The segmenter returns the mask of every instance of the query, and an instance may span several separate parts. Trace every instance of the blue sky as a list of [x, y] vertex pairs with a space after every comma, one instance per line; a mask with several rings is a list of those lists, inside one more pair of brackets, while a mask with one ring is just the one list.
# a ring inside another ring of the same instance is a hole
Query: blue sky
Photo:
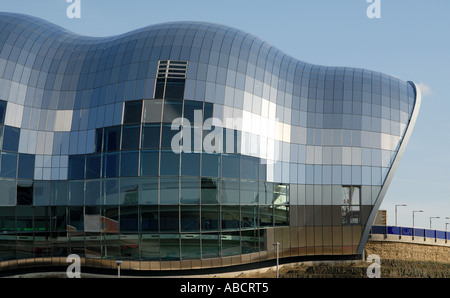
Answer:
[[188, 20], [213, 22], [230, 26], [249, 32], [278, 47], [286, 53], [304, 61], [323, 65], [360, 67], [379, 71], [421, 84], [423, 93], [422, 105], [414, 132], [381, 207], [388, 210], [388, 224], [394, 224], [395, 204], [408, 204], [398, 209], [398, 225], [412, 226], [412, 210], [424, 210], [415, 216], [415, 225], [429, 228], [431, 216], [442, 217], [433, 221], [433, 228], [445, 229], [446, 217], [450, 217], [450, 107], [448, 87], [450, 80], [450, 39], [444, 34], [450, 30], [450, 0], [381, 0], [381, 19], [369, 19], [365, 10], [371, 5], [364, 0], [229, 0], [225, 1], [211, 0], [177, 0], [165, 1], [143, 0], [81, 0], [81, 19], [68, 19], [66, 9], [71, 4], [63, 0], [0, 0], [0, 10], [30, 14], [44, 19], [77, 33], [92, 36], [107, 36], [119, 34], [142, 27], [162, 22]]

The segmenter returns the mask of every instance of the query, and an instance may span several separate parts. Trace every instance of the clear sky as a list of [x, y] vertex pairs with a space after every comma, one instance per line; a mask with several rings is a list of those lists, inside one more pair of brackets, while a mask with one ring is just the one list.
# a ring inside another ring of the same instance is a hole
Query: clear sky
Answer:
[[381, 207], [388, 211], [388, 224], [394, 224], [395, 204], [405, 204], [409, 206], [398, 208], [398, 225], [412, 226], [412, 210], [424, 210], [415, 216], [415, 226], [429, 228], [430, 218], [438, 215], [441, 219], [433, 219], [433, 228], [444, 230], [450, 216], [450, 105], [449, 97], [450, 71], [450, 40], [447, 35], [450, 28], [450, 0], [381, 0], [381, 18], [368, 19], [366, 11], [370, 4], [365, 0], [184, 0], [157, 1], [151, 0], [81, 0], [81, 19], [69, 19], [65, 11], [70, 4], [64, 0], [0, 0], [0, 11], [25, 13], [39, 17], [77, 33], [92, 36], [107, 36], [119, 34], [153, 24], [171, 21], [206, 21], [231, 26], [248, 32], [276, 46], [286, 53], [306, 62], [325, 65], [359, 67], [378, 71], [421, 84], [423, 97], [420, 113], [412, 136]]

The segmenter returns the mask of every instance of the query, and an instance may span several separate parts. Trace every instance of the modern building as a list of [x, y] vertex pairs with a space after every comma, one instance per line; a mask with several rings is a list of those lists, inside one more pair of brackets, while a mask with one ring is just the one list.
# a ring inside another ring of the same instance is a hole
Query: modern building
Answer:
[[355, 68], [318, 66], [297, 60], [254, 36], [226, 26], [196, 22], [179, 22], [159, 24], [116, 36], [100, 38], [81, 36], [34, 17], [10, 13], [0, 13], [0, 121], [1, 125], [0, 196], [0, 270], [48, 265], [67, 266], [66, 257], [72, 253], [80, 256], [85, 267], [116, 268], [116, 261], [122, 261], [122, 268], [141, 270], [167, 270], [219, 268], [275, 260], [277, 246], [282, 259], [361, 258], [375, 216], [412, 131], [420, 104], [420, 92], [416, 85], [378, 72]]

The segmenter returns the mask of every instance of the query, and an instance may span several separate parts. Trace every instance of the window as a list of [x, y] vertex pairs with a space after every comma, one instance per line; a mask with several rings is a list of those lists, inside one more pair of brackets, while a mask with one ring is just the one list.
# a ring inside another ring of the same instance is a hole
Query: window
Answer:
[[122, 137], [122, 150], [135, 150], [139, 149], [140, 135], [140, 126], [136, 126], [136, 125], [131, 126], [127, 125], [128, 126], [123, 126]]
[[361, 194], [361, 186], [342, 186], [341, 193], [341, 206], [342, 224], [360, 224], [360, 220], [361, 220], [360, 216]]
[[142, 140], [142, 148], [149, 149], [155, 149], [159, 148], [160, 138], [160, 134], [161, 126], [162, 125], [159, 124], [155, 125], [144, 125], [143, 127]]
[[104, 129], [104, 146], [103, 150], [106, 151], [115, 151], [120, 149], [120, 141], [121, 127], [119, 126], [115, 126], [113, 127], [108, 127]]
[[71, 155], [73, 156], [69, 156], [69, 166], [68, 173], [69, 179], [84, 179], [85, 155]]
[[2, 100], [0, 100], [0, 124], [4, 124], [4, 122], [6, 111], [7, 102]]
[[123, 123], [126, 124], [136, 123], [140, 123], [141, 122], [142, 110], [142, 101], [140, 100], [138, 101], [129, 101], [125, 102], [124, 115]]
[[225, 178], [240, 178], [240, 156], [238, 155], [226, 154], [222, 154], [222, 176]]
[[18, 179], [32, 179], [34, 178], [34, 174], [35, 156], [30, 154], [19, 154]]
[[186, 75], [187, 71], [187, 62], [181, 61], [168, 60], [166, 61], [159, 61], [157, 75], [155, 90], [155, 99], [169, 99], [182, 100], [184, 96], [185, 82]]
[[151, 150], [149, 151], [142, 151], [141, 154], [141, 175], [144, 176], [157, 176], [159, 171], [159, 151], [157, 150]]
[[17, 205], [33, 205], [33, 182], [31, 181], [19, 181], [17, 184]]
[[180, 155], [175, 153], [171, 151], [161, 151], [161, 160], [160, 175], [170, 175], [177, 176], [179, 175], [180, 159]]
[[20, 133], [20, 129], [14, 127], [6, 126], [4, 127], [3, 144], [3, 150], [17, 152], [18, 150]]
[[101, 155], [99, 154], [92, 154], [86, 156], [86, 179], [93, 179], [100, 178], [101, 162]]
[[201, 175], [204, 177], [218, 177], [219, 173], [220, 155], [216, 154], [214, 154], [202, 153], [202, 164]]
[[17, 154], [13, 153], [8, 153], [2, 152], [1, 157], [1, 168], [0, 173], [1, 177], [14, 178], [16, 178], [17, 168]]
[[139, 164], [139, 152], [137, 151], [132, 151], [130, 152], [121, 152], [121, 161], [120, 172], [120, 176], [125, 177], [129, 177], [138, 176], [139, 170], [138, 168]]

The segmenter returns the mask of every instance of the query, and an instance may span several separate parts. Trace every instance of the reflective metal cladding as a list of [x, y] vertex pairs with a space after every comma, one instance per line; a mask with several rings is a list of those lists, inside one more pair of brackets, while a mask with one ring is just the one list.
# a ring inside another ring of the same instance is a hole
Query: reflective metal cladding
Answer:
[[300, 61], [252, 35], [226, 26], [196, 22], [177, 22], [154, 25], [117, 36], [98, 38], [81, 36], [34, 17], [0, 12], [0, 214], [0, 268], [20, 267], [22, 263], [39, 265], [44, 259], [55, 265], [70, 254], [77, 254], [92, 266], [109, 267], [112, 259], [133, 262], [133, 269], [148, 270], [211, 268], [275, 259], [274, 244], [278, 242], [282, 258], [332, 256], [336, 258], [361, 256], [376, 213], [413, 128], [420, 104], [420, 92], [416, 85], [378, 72], [355, 68], [319, 66]]

